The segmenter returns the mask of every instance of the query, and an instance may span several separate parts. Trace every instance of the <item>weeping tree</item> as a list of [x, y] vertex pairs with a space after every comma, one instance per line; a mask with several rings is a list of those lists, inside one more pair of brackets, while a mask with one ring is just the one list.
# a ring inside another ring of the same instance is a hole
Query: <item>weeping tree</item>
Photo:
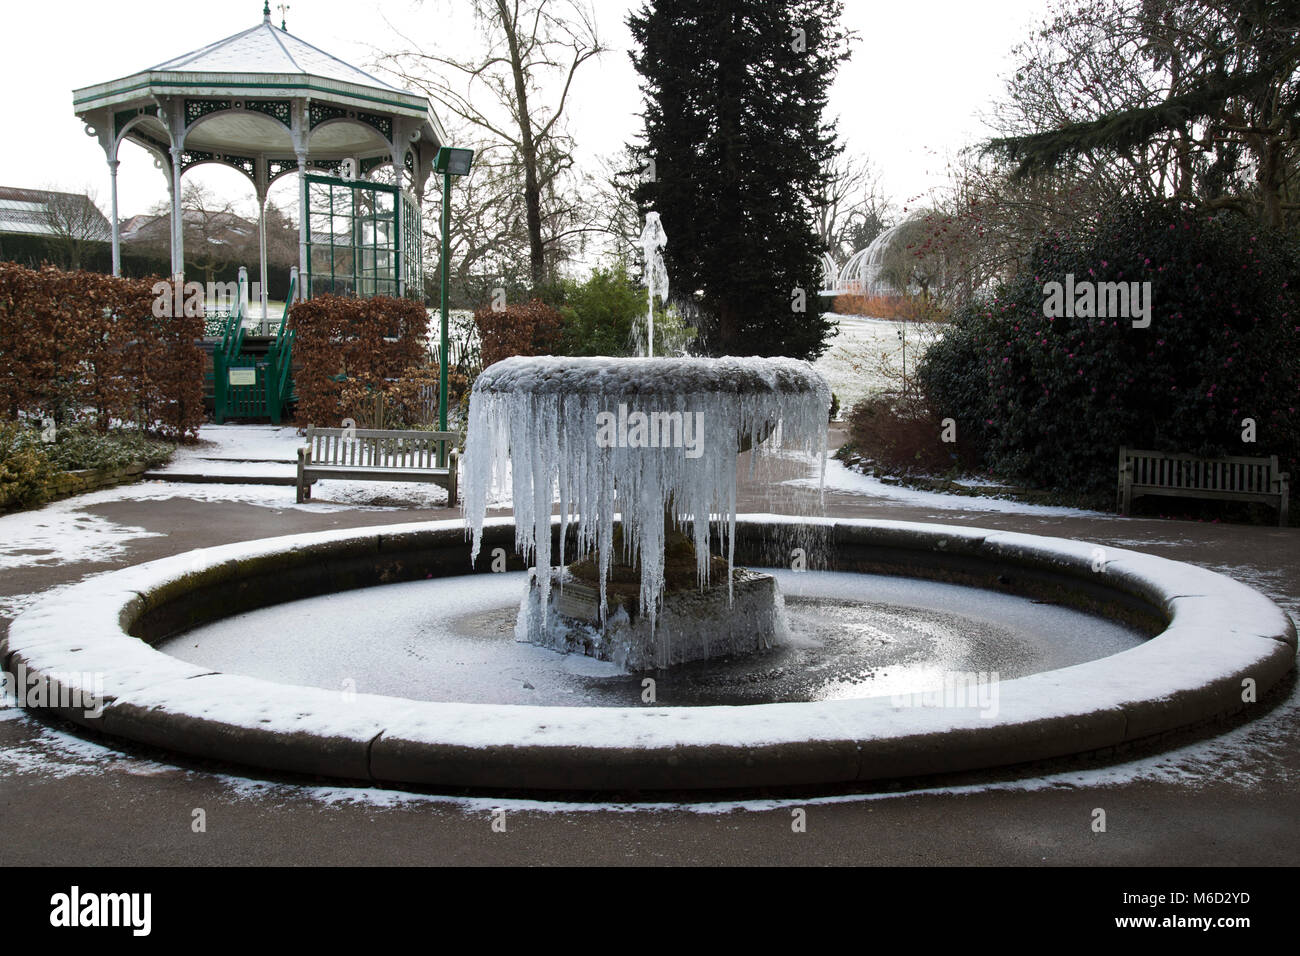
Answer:
[[712, 353], [817, 357], [834, 325], [822, 315], [815, 292], [820, 286], [823, 243], [817, 229], [817, 207], [828, 191], [831, 163], [838, 154], [834, 122], [825, 117], [827, 95], [839, 64], [847, 58], [848, 34], [839, 26], [840, 0], [650, 0], [627, 20], [636, 44], [631, 60], [644, 81], [643, 142], [634, 147], [647, 174], [633, 192], [641, 213], [659, 211], [668, 235], [665, 257], [674, 288], [692, 300], [684, 304], [697, 308], [703, 343]]

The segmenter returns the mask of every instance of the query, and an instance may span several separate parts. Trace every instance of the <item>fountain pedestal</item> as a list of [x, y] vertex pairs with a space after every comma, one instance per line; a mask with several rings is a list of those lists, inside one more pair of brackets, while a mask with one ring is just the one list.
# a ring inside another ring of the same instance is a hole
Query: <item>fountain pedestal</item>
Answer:
[[[599, 571], [593, 559], [550, 570], [549, 606], [545, 603], [536, 568], [530, 569], [530, 587], [516, 627], [516, 638], [566, 653], [577, 653], [612, 662], [629, 671], [663, 668], [692, 661], [751, 653], [774, 646], [784, 632], [777, 588], [773, 576], [743, 568], [730, 568], [725, 560], [710, 556], [708, 564], [711, 579], [707, 587], [699, 587], [697, 550], [688, 536], [674, 527], [670, 516], [665, 516], [664, 590], [654, 618], [641, 612], [640, 568], [615, 561], [608, 570], [606, 585], [607, 613], [602, 616]], [[613, 553], [625, 553], [621, 526], [613, 535]]]
[[773, 647], [782, 637], [783, 625], [775, 580], [771, 575], [742, 568], [732, 568], [730, 593], [725, 576], [701, 590], [694, 586], [665, 593], [654, 621], [640, 613], [637, 596], [611, 588], [607, 596], [608, 612], [602, 624], [599, 588], [577, 578], [566, 568], [550, 568], [550, 606], [545, 608], [535, 568], [530, 570], [530, 585], [518, 621], [515, 638], [566, 653], [576, 653], [611, 662], [629, 671], [665, 668], [692, 661], [747, 654]]

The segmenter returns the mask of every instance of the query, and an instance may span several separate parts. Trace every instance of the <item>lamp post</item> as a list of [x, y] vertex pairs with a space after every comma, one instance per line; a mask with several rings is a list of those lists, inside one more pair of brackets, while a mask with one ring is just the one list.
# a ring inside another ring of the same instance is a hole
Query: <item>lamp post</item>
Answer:
[[[450, 209], [452, 176], [465, 176], [470, 172], [474, 154], [473, 150], [441, 146], [438, 151], [435, 162], [435, 170], [444, 175], [441, 217], [440, 285], [441, 289], [440, 322], [439, 393], [439, 431], [447, 431], [449, 324], [448, 302], [449, 292], [449, 243]], [[446, 455], [444, 442], [440, 465], [445, 466]]]

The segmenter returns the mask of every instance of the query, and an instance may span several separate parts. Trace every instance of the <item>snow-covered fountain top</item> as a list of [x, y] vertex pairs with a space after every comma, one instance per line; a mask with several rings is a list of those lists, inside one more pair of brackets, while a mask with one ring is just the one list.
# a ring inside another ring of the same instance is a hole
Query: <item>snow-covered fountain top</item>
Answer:
[[[596, 358], [516, 357], [492, 365], [479, 375], [472, 391], [464, 463], [465, 513], [477, 558], [487, 504], [509, 479], [515, 515], [517, 549], [527, 559], [535, 559], [544, 603], [549, 592], [552, 508], [558, 490], [562, 528], [559, 564], [565, 564], [565, 532], [575, 526], [579, 560], [596, 554], [603, 616], [610, 565], [617, 558], [640, 567], [640, 605], [652, 620], [664, 590], [665, 535], [669, 526], [692, 530], [700, 587], [709, 582], [711, 525], [716, 522], [730, 568], [733, 553], [738, 455], [751, 447], [758, 455], [781, 447], [813, 454], [824, 460], [830, 391], [827, 381], [806, 362], [783, 358]], [[623, 554], [615, 555], [614, 522], [621, 514]]]

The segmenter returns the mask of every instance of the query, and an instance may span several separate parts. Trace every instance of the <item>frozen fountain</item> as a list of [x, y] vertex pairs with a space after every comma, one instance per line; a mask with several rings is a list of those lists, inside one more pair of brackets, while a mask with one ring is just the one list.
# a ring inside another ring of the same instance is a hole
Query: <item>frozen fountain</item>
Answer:
[[655, 299], [658, 294], [666, 303], [669, 290], [669, 281], [662, 250], [667, 245], [667, 236], [657, 212], [649, 212], [646, 216], [645, 226], [639, 238], [644, 264], [644, 281], [647, 288], [648, 309], [646, 320], [646, 356], [654, 357], [654, 323]]
[[[782, 358], [511, 358], [487, 368], [477, 379], [471, 395], [465, 462], [465, 512], [477, 557], [490, 495], [508, 479], [514, 502], [517, 551], [533, 565], [516, 632], [518, 639], [560, 650], [579, 652], [637, 670], [769, 648], [780, 634], [779, 600], [772, 577], [733, 566], [737, 464], [741, 452], [764, 454], [781, 448], [825, 457], [829, 385], [808, 363]], [[552, 510], [559, 494], [559, 554], [553, 564]]]

